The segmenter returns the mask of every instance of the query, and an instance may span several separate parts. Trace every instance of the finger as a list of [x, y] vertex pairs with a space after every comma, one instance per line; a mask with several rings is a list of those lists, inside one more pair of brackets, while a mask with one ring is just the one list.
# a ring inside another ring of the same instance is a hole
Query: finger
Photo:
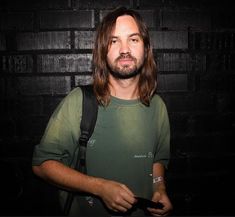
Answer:
[[130, 205], [126, 208], [129, 208], [129, 206], [133, 207], [132, 206], [136, 201], [136, 200], [133, 193], [124, 185], [122, 185], [122, 187], [124, 190], [121, 195], [122, 195], [122, 199], [128, 203]]
[[134, 194], [133, 193], [126, 185], [122, 184], [121, 187], [132, 197], [134, 197]]
[[121, 204], [120, 205], [125, 208], [127, 209], [131, 209], [132, 207], [132, 203], [128, 202], [130, 201], [123, 200]]
[[121, 205], [115, 204], [116, 205], [112, 205], [114, 206], [110, 209], [116, 212], [125, 212], [129, 209], [126, 208]]
[[126, 210], [132, 208], [132, 204], [124, 197], [122, 197], [118, 198], [115, 202], [114, 206], [116, 207], [114, 208], [118, 208], [122, 207], [126, 209]]
[[161, 216], [165, 214], [167, 212], [165, 210], [161, 209], [148, 208], [148, 211], [155, 215], [157, 215]]
[[124, 207], [120, 206], [117, 206], [117, 210], [120, 212], [127, 212], [128, 209]]

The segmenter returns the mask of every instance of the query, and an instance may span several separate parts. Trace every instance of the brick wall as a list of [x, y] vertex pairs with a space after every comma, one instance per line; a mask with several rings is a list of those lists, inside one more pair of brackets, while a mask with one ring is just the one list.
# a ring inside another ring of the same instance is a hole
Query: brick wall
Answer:
[[45, 202], [48, 198], [39, 189], [50, 189], [47, 184], [43, 184], [32, 174], [30, 166], [31, 156], [34, 145], [38, 143], [52, 112], [63, 97], [76, 86], [91, 82], [91, 63], [94, 34], [100, 19], [110, 10], [119, 5], [130, 7], [140, 12], [149, 27], [155, 57], [159, 67], [158, 82], [158, 91], [167, 104], [170, 118], [172, 135], [171, 144], [172, 157], [167, 174], [168, 190], [174, 206], [174, 215], [234, 215], [233, 204], [235, 193], [233, 176], [235, 159], [234, 136], [234, 112], [235, 28], [234, 10], [229, 1], [175, 0], [126, 0], [108, 1], [100, 0], [96, 1], [88, 0], [44, 0], [38, 1], [20, 0], [1, 0], [0, 5], [0, 125], [0, 149], [2, 178], [1, 185], [4, 189], [2, 194], [5, 199], [0, 214], [19, 215], [47, 215], [53, 213]]

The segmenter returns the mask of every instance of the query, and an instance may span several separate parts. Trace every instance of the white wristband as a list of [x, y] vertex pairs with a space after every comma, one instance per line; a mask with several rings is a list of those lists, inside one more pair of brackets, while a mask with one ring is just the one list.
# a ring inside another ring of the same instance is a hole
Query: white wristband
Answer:
[[157, 183], [162, 182], [164, 181], [164, 177], [160, 176], [153, 178], [153, 184]]

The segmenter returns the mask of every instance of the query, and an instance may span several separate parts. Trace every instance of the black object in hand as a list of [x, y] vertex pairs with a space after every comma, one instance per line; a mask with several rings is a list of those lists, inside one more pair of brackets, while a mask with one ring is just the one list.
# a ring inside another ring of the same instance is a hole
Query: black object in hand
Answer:
[[140, 197], [134, 197], [138, 200], [137, 201], [136, 205], [140, 207], [141, 208], [145, 208], [143, 209], [149, 208], [162, 209], [164, 207], [162, 203], [158, 202], [157, 203], [148, 199]]

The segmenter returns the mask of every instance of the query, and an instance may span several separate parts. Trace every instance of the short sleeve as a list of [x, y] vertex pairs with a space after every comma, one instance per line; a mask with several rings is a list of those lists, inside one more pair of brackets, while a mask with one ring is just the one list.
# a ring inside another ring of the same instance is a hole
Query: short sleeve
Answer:
[[42, 164], [45, 160], [54, 160], [59, 161], [67, 165], [70, 165], [74, 154], [77, 147], [77, 142], [80, 131], [81, 110], [82, 100], [82, 96], [80, 88], [76, 88], [69, 94], [65, 97], [57, 107], [51, 116], [41, 140], [39, 144], [35, 146], [32, 159], [32, 165], [38, 165]]
[[168, 114], [165, 104], [161, 98], [159, 97], [158, 109], [159, 111], [157, 120], [159, 124], [159, 128], [157, 134], [157, 139], [156, 150], [154, 159], [154, 163], [158, 162], [164, 165], [165, 168], [167, 168], [169, 162], [170, 154], [170, 125], [169, 121]]

